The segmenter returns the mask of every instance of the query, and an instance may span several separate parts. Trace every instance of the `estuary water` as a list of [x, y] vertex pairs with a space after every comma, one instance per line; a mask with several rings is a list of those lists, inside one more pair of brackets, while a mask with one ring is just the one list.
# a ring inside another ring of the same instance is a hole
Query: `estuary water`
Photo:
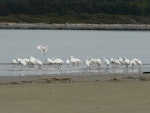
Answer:
[[[73, 56], [79, 58], [83, 61], [88, 57], [90, 57], [99, 58], [103, 60], [103, 57], [110, 59], [111, 57], [116, 58], [122, 57], [122, 58], [126, 57], [130, 59], [137, 58], [142, 60], [143, 64], [150, 64], [150, 32], [148, 31], [109, 31], [101, 30], [103, 31], [97, 30], [14, 30], [10, 29], [12, 30], [0, 30], [0, 63], [10, 63], [12, 59], [21, 58], [30, 58], [28, 57], [33, 56], [45, 62], [46, 62], [46, 58], [60, 58], [64, 60], [64, 61], [71, 56]], [[41, 51], [37, 50], [36, 48], [39, 44], [48, 46], [48, 52], [44, 56]], [[6, 70], [3, 74], [3, 75], [7, 75], [9, 73], [5, 74]], [[2, 70], [1, 72], [0, 72], [2, 76]], [[11, 71], [9, 74], [12, 73]]]

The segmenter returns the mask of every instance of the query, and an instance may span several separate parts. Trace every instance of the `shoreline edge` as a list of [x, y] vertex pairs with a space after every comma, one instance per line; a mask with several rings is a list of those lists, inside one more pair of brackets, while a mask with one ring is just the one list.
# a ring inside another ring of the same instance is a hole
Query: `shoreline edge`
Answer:
[[0, 29], [42, 29], [59, 30], [150, 30], [150, 25], [148, 24], [67, 24], [69, 23], [63, 24], [54, 24], [38, 23], [0, 23]]

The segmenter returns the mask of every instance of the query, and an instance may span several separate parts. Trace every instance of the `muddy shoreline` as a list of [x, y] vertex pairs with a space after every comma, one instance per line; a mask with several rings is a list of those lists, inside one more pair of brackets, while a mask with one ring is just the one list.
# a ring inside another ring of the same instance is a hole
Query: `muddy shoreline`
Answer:
[[35, 84], [52, 83], [62, 83], [79, 82], [87, 82], [104, 81], [128, 81], [135, 80], [146, 81], [150, 81], [150, 74], [107, 74], [91, 73], [83, 73], [79, 74], [64, 74], [48, 75], [30, 75], [24, 76], [1, 76], [0, 79], [0, 85], [15, 84], [32, 84], [37, 83]]
[[146, 24], [54, 24], [38, 23], [0, 23], [0, 29], [42, 29], [59, 30], [150, 30], [150, 25]]
[[[75, 76], [71, 75], [61, 76], [38, 76], [40, 77], [34, 76], [10, 77], [0, 77], [0, 82], [7, 80], [12, 81], [8, 84], [0, 85], [0, 113], [51, 113], [49, 112], [58, 113], [117, 113], [133, 113], [131, 112], [140, 113], [150, 113], [150, 101], [149, 96], [150, 92], [149, 87], [150, 89], [150, 79], [149, 74], [139, 75], [103, 75], [89, 74], [87, 75]], [[71, 81], [62, 81], [67, 80], [71, 76]], [[53, 80], [55, 81], [43, 82], [49, 79], [49, 80]], [[15, 80], [17, 82], [11, 82]]]

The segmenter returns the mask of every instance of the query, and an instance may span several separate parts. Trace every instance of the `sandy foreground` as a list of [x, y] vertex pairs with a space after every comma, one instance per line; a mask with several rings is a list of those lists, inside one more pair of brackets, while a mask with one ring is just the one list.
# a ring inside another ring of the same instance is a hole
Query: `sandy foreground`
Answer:
[[80, 76], [75, 75], [53, 76], [34, 76], [12, 77], [0, 77], [0, 84], [1, 82], [0, 89], [0, 113], [150, 113], [150, 74], [132, 75], [109, 75], [89, 74]]

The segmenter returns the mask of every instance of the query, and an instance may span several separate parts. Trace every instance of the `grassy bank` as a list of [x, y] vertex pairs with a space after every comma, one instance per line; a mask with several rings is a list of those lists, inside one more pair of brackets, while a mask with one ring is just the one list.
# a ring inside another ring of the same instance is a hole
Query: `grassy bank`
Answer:
[[102, 24], [150, 24], [150, 17], [148, 16], [142, 16], [124, 15], [120, 15], [102, 14], [93, 14], [84, 13], [80, 14], [62, 15], [54, 14], [50, 14], [32, 15], [24, 15], [22, 14], [14, 15], [0, 16], [0, 22], [11, 23], [49, 23], [47, 24], [56, 23], [85, 23]]

